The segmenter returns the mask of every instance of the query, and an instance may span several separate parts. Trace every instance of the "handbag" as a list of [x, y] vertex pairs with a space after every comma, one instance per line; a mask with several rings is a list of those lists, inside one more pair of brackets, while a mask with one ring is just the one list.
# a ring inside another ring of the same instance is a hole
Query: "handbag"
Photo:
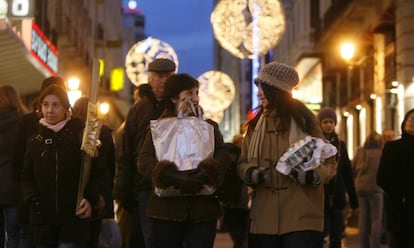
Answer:
[[[180, 111], [177, 117], [169, 117], [150, 121], [150, 128], [156, 155], [158, 161], [166, 160], [174, 162], [177, 166], [179, 171], [189, 171], [197, 168], [198, 164], [205, 159], [213, 156], [214, 152], [214, 127], [205, 121], [200, 117], [189, 116], [183, 117]], [[177, 188], [171, 186], [165, 189], [155, 187], [155, 193], [159, 196], [175, 196], [182, 195]], [[215, 187], [204, 185], [203, 189], [197, 194], [204, 195], [209, 195], [215, 192]]]

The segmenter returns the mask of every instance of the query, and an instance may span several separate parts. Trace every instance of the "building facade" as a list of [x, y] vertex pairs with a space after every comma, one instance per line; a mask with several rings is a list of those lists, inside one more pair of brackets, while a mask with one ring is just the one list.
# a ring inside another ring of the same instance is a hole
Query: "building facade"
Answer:
[[[89, 92], [93, 60], [98, 59], [101, 63], [99, 94], [99, 100], [109, 102], [112, 111], [105, 118], [106, 123], [116, 129], [124, 118], [132, 100], [133, 85], [129, 82], [124, 72], [125, 55], [133, 44], [144, 37], [144, 17], [138, 12], [123, 5], [122, 1], [114, 0], [0, 0], [8, 5], [8, 13], [0, 17], [0, 83], [9, 83], [16, 86], [20, 93], [24, 97], [36, 95], [44, 78], [53, 75], [58, 75], [66, 81], [74, 77], [79, 79], [81, 94], [87, 96]], [[18, 2], [21, 9], [28, 8], [27, 14], [17, 16], [12, 12], [14, 2]], [[55, 64], [50, 65], [48, 59], [51, 55], [55, 55]], [[33, 50], [38, 47], [39, 52]]]
[[[281, 42], [274, 50], [274, 60], [284, 62], [295, 66], [299, 72], [301, 81], [295, 92], [296, 96], [311, 106], [315, 111], [322, 106], [330, 106], [335, 108], [339, 117], [338, 132], [342, 138], [346, 140], [351, 158], [359, 146], [363, 144], [367, 135], [372, 131], [382, 132], [384, 128], [391, 128], [400, 134], [400, 124], [405, 112], [414, 107], [414, 86], [413, 82], [414, 70], [414, 48], [411, 44], [414, 40], [414, 27], [410, 24], [414, 19], [414, 1], [406, 0], [384, 0], [380, 1], [372, 0], [340, 0], [336, 1], [320, 0], [296, 1], [282, 1], [285, 7], [287, 28]], [[354, 45], [355, 49], [354, 55], [347, 60], [341, 57], [340, 48], [344, 42], [349, 42]]]

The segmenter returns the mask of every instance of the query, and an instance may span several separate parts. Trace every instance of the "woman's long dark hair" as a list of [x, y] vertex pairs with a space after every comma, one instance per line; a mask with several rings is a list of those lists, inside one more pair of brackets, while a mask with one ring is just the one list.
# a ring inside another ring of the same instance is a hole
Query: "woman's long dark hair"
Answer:
[[[281, 120], [282, 129], [288, 130], [290, 124], [290, 120], [292, 117], [303, 132], [309, 133], [316, 128], [315, 116], [303, 103], [293, 98], [290, 93], [263, 83], [262, 82], [261, 86], [263, 90], [264, 94], [269, 102], [268, 109], [269, 111], [276, 110], [277, 115]], [[248, 127], [248, 132], [253, 131], [261, 114], [263, 114], [264, 107], [260, 106], [258, 112], [252, 120], [247, 123]]]

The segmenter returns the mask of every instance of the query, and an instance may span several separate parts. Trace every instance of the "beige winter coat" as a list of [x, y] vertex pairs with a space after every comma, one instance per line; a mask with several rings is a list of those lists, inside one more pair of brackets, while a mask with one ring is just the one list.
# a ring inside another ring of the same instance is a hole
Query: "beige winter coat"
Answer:
[[[250, 232], [257, 234], [275, 234], [279, 235], [295, 231], [302, 231], [306, 230], [323, 231], [324, 212], [323, 208], [324, 204], [324, 189], [323, 184], [333, 178], [336, 172], [336, 163], [334, 157], [329, 158], [319, 167], [316, 170], [320, 176], [321, 184], [317, 186], [313, 186], [300, 184], [293, 179], [276, 171], [274, 166], [282, 155], [286, 152], [290, 144], [306, 136], [292, 120], [289, 130], [282, 130], [278, 128], [279, 119], [274, 116], [266, 116], [266, 132], [263, 139], [262, 146], [258, 161], [260, 167], [270, 167], [270, 179], [264, 184], [257, 185], [254, 189], [252, 198], [251, 215], [251, 223]], [[247, 135], [244, 140], [242, 150], [241, 160], [238, 168], [240, 177], [245, 180], [248, 168], [258, 166], [256, 161], [248, 161], [248, 148], [251, 141], [251, 135]], [[309, 135], [322, 138], [322, 134], [319, 128], [313, 131]]]

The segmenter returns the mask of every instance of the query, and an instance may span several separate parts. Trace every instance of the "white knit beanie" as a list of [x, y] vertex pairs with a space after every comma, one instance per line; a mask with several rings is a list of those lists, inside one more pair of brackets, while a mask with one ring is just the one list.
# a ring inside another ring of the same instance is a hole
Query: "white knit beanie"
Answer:
[[258, 74], [258, 75], [255, 79], [255, 83], [264, 83], [290, 93], [295, 86], [299, 83], [299, 77], [297, 71], [292, 67], [285, 64], [280, 63], [276, 62], [270, 62], [262, 67]]

